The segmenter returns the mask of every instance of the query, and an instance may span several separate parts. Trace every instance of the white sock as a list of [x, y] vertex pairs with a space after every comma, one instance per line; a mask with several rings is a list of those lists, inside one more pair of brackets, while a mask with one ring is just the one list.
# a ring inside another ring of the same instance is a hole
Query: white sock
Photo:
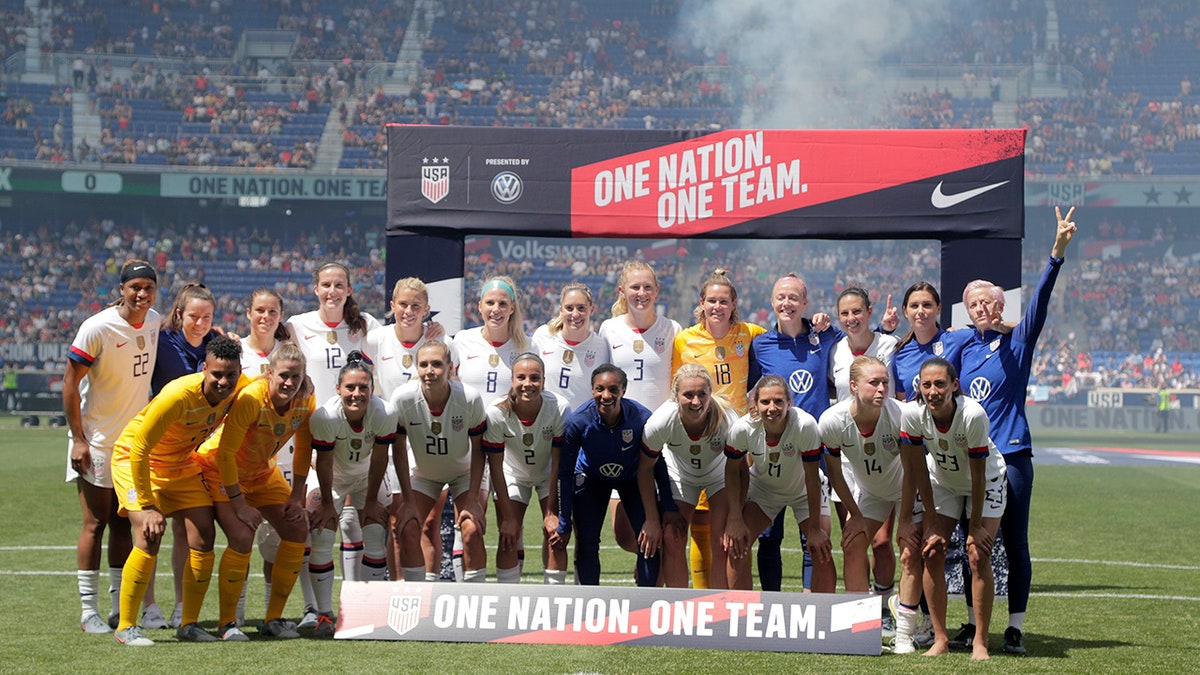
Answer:
[[1009, 616], [1009, 626], [1023, 631], [1023, 621], [1025, 617], [1025, 612], [1020, 612], [1018, 613], [1011, 613]]
[[439, 582], [439, 574], [437, 573], [425, 572], [424, 577], [425, 582]]
[[463, 564], [463, 551], [464, 547], [461, 529], [457, 524], [454, 528], [454, 537], [452, 549], [452, 564], [455, 577], [455, 581], [460, 583], [465, 580], [465, 574]]
[[473, 570], [465, 571], [463, 581], [467, 583], [484, 583], [487, 579], [487, 569], [481, 569], [479, 570]]
[[566, 583], [567, 570], [544, 570], [544, 583], [551, 585], [562, 585]]
[[[523, 572], [525, 561], [525, 545], [522, 531], [518, 535], [517, 548], [518, 570], [518, 578]], [[499, 570], [497, 570], [497, 579], [499, 580]]]
[[[268, 606], [270, 602], [272, 585], [270, 580], [268, 577], [265, 582], [264, 603], [264, 607]], [[302, 579], [305, 575], [302, 573], [300, 576]]]
[[110, 580], [109, 589], [109, 593], [113, 608], [112, 615], [119, 615], [120, 609], [120, 596], [122, 581], [123, 568], [117, 568], [109, 567], [109, 574]]
[[310, 557], [309, 567], [314, 591], [317, 611], [321, 613], [332, 613], [332, 596], [335, 577], [332, 555], [332, 551], [336, 538], [335, 532], [326, 529], [322, 529], [312, 534], [312, 553]]
[[342, 539], [341, 549], [342, 577], [344, 581], [362, 581], [361, 569], [363, 554], [363, 535], [361, 526], [358, 519], [356, 509], [349, 507], [342, 510], [339, 523]]
[[81, 605], [81, 620], [92, 614], [99, 614], [98, 603], [99, 570], [77, 570], [77, 581]]
[[402, 567], [401, 570], [402, 577], [404, 581], [415, 582], [426, 581], [424, 565], [412, 567]]
[[496, 569], [496, 576], [497, 582], [513, 584], [520, 583], [521, 575], [521, 571], [519, 565], [510, 568], [500, 569]]
[[312, 578], [309, 572], [309, 567], [311, 548], [306, 548], [299, 579], [304, 605], [306, 610], [316, 607], [316, 597], [312, 582]]
[[363, 563], [361, 579], [365, 581], [382, 581], [387, 579], [386, 538], [385, 528], [381, 524], [373, 523], [363, 527], [363, 544], [362, 559]]
[[911, 640], [915, 633], [919, 615], [915, 609], [899, 605], [897, 609], [896, 622], [896, 636], [898, 640], [903, 637]]
[[[235, 616], [236, 618], [236, 625], [240, 626], [244, 625], [245, 619], [245, 615], [246, 597], [247, 593], [246, 588], [249, 585], [243, 581], [242, 589], [236, 608]], [[247, 572], [247, 578], [249, 575]]]

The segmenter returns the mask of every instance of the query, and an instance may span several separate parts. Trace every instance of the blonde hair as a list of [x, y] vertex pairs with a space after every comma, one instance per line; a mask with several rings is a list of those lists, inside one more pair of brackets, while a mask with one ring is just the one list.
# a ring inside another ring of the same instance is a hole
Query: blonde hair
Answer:
[[417, 353], [423, 352], [431, 348], [439, 349], [442, 353], [443, 357], [449, 365], [452, 360], [452, 353], [450, 348], [443, 340], [433, 339], [425, 342], [418, 348]]
[[397, 281], [393, 288], [392, 296], [393, 302], [401, 290], [410, 289], [419, 293], [422, 297], [424, 302], [428, 305], [428, 292], [426, 284], [420, 278], [414, 277], [405, 277]]
[[286, 340], [280, 342], [269, 358], [269, 364], [272, 369], [276, 368], [280, 362], [291, 361], [298, 362], [301, 366], [302, 370], [306, 369], [306, 356], [300, 347], [294, 342], [290, 340]]
[[708, 289], [712, 286], [724, 286], [730, 289], [732, 307], [730, 315], [730, 325], [739, 323], [739, 317], [736, 288], [728, 277], [726, 269], [718, 268], [701, 285], [699, 293], [699, 302], [694, 310], [694, 317], [698, 324], [704, 324], [704, 312], [703, 303], [706, 297]]
[[862, 355], [854, 358], [849, 368], [849, 378], [850, 382], [856, 382], [867, 368], [873, 366], [878, 366], [883, 367], [887, 372], [887, 365], [879, 359], [873, 356], [866, 355]]
[[587, 300], [588, 306], [594, 306], [594, 302], [592, 294], [590, 290], [585, 284], [578, 282], [569, 282], [563, 286], [560, 292], [560, 300], [559, 302], [560, 312], [553, 317], [547, 322], [547, 326], [551, 334], [556, 334], [562, 331], [564, 323], [561, 311], [561, 307], [567, 294], [571, 292], [576, 291], [583, 293]]
[[1003, 310], [1005, 301], [1003, 289], [992, 282], [980, 279], [976, 279], [968, 283], [964, 289], [962, 298], [964, 306], [968, 306], [968, 296], [976, 290], [982, 289], [986, 289], [997, 304], [1000, 311]]
[[513, 308], [507, 322], [509, 337], [518, 351], [523, 351], [526, 347], [526, 338], [524, 332], [520, 304], [517, 296], [515, 282], [508, 276], [499, 275], [488, 278], [481, 287], [478, 300], [482, 301], [482, 297], [485, 292], [496, 289], [504, 291], [508, 295]]
[[[637, 271], [648, 271], [652, 277], [655, 288], [659, 287], [658, 278], [652, 266], [643, 261], [632, 260], [625, 263], [617, 281], [617, 287], [622, 290], [627, 283], [630, 273]], [[623, 292], [618, 289], [617, 298], [611, 306], [611, 316], [615, 317], [627, 314], [629, 311], [627, 300]]]
[[706, 368], [696, 363], [685, 363], [674, 374], [671, 385], [671, 392], [673, 401], [678, 395], [682, 380], [691, 378], [703, 380], [708, 390], [710, 405], [707, 412], [707, 419], [703, 435], [709, 437], [727, 431], [728, 423], [728, 414], [731, 409], [730, 405], [722, 397], [713, 395], [713, 380]]

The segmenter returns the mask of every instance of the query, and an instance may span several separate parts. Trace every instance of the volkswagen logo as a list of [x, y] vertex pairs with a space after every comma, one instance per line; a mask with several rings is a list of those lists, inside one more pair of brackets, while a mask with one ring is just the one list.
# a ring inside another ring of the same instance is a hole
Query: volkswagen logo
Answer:
[[794, 393], [801, 394], [807, 393], [813, 387], [813, 376], [808, 370], [799, 369], [792, 372], [788, 379], [789, 386]]
[[499, 202], [503, 204], [511, 204], [519, 200], [523, 192], [523, 183], [520, 177], [516, 174], [510, 171], [505, 171], [498, 174], [492, 179], [491, 186], [491, 191], [494, 198]]
[[618, 463], [608, 463], [599, 467], [599, 473], [606, 478], [616, 478], [620, 476], [623, 470], [623, 466]]
[[991, 383], [986, 377], [978, 377], [971, 381], [968, 391], [969, 396], [977, 401], [982, 401], [988, 398], [991, 392]]

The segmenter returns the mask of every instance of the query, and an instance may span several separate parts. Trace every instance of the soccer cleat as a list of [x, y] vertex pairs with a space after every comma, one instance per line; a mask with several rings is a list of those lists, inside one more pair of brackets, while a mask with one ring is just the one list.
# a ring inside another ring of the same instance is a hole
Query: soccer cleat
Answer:
[[176, 636], [180, 641], [199, 642], [216, 642], [217, 638], [203, 629], [199, 624], [194, 622], [180, 627], [176, 631]]
[[160, 629], [167, 628], [168, 624], [160, 608], [156, 603], [152, 603], [142, 610], [140, 625], [144, 629]]
[[[885, 600], [881, 618], [881, 636], [886, 639], [895, 637], [896, 633], [896, 621], [890, 608], [891, 602], [891, 598]], [[894, 594], [892, 597], [896, 597]]]
[[107, 623], [111, 630], [116, 630], [119, 624], [120, 620], [119, 612], [114, 612], [109, 615], [107, 619]]
[[300, 622], [295, 627], [299, 629], [315, 629], [317, 625], [319, 616], [315, 609], [306, 606], [305, 612]]
[[133, 647], [146, 647], [155, 645], [153, 641], [143, 636], [139, 627], [134, 625], [123, 630], [114, 632], [114, 638], [116, 642], [123, 645]]
[[1004, 638], [1003, 649], [1005, 653], [1021, 656], [1026, 654], [1022, 631], [1015, 627], [1009, 625], [1004, 634]]
[[81, 628], [83, 632], [91, 634], [104, 634], [113, 632], [113, 629], [96, 613], [90, 613], [81, 620]]
[[962, 624], [959, 631], [954, 637], [950, 639], [948, 644], [951, 649], [963, 649], [961, 650], [971, 649], [976, 630], [976, 625], [967, 623], [969, 624]]
[[320, 614], [317, 620], [317, 624], [313, 632], [313, 636], [319, 638], [328, 638], [333, 637], [335, 630], [334, 623], [331, 616], [324, 614]]
[[931, 646], [935, 639], [931, 618], [929, 614], [921, 613], [915, 634], [914, 633], [913, 640], [916, 646], [923, 648], [927, 648]]
[[899, 598], [897, 593], [890, 596], [887, 600], [887, 606], [894, 625], [894, 637], [892, 643], [892, 653], [897, 654], [909, 654], [915, 652], [913, 636], [904, 634], [897, 628], [901, 625], [900, 616]]
[[266, 622], [260, 627], [259, 631], [260, 635], [280, 639], [293, 639], [301, 637], [293, 624], [281, 618], [277, 618]]
[[249, 641], [249, 637], [233, 622], [219, 628], [217, 635], [223, 641], [238, 642], [245, 641]]
[[175, 628], [179, 628], [182, 623], [182, 606], [177, 604], [174, 608], [168, 622], [168, 627]]

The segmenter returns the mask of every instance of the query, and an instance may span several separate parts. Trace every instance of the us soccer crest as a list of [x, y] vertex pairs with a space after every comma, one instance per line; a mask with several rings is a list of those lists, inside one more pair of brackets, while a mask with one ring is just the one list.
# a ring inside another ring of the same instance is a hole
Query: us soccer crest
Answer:
[[939, 340], [933, 344], [933, 353], [937, 356], [942, 356], [944, 352], [944, 347], [943, 342]]
[[664, 337], [656, 337], [655, 340], [654, 348], [656, 352], [661, 353], [663, 352], [666, 346], [666, 341]]
[[303, 422], [303, 419], [299, 417], [296, 417], [291, 420], [292, 431], [297, 431]]
[[632, 443], [634, 436], [634, 431], [631, 429], [622, 429], [622, 438], [623, 442], [628, 443]]
[[552, 441], [553, 428], [550, 426], [545, 426], [541, 428], [541, 433], [543, 440], [548, 441]]
[[395, 595], [390, 598], [387, 619], [387, 625], [399, 635], [403, 635], [415, 628], [419, 624], [422, 601], [421, 594], [407, 594], [405, 595]]
[[741, 358], [745, 356], [745, 344], [740, 342], [735, 344], [735, 352], [738, 358]]
[[998, 348], [1000, 346], [1001, 340], [1000, 338], [995, 338], [989, 345], [990, 351], [995, 352]]
[[434, 204], [438, 203], [448, 195], [450, 184], [450, 170], [448, 165], [421, 166], [421, 194]]
[[563, 351], [562, 359], [563, 365], [570, 365], [574, 361], [575, 353], [571, 350], [567, 349]]
[[411, 367], [413, 363], [413, 358], [411, 354], [405, 354], [402, 359], [402, 366], [406, 369]]
[[452, 428], [454, 432], [458, 432], [462, 431], [464, 424], [464, 418], [461, 416], [452, 416]]
[[897, 451], [897, 440], [895, 436], [890, 434], [886, 434], [882, 436], [882, 443], [885, 450], [893, 453]]
[[967, 448], [967, 439], [965, 434], [960, 433], [956, 433], [954, 437], [955, 445], [960, 448]]
[[638, 339], [634, 341], [632, 346], [635, 353], [640, 354], [643, 350], [645, 345], [644, 340]]
[[595, 364], [596, 356], [596, 352], [590, 350], [585, 352], [584, 358], [584, 362], [586, 366], [590, 368]]
[[274, 435], [278, 437], [283, 435], [286, 430], [285, 424], [281, 422], [274, 425], [273, 430]]
[[812, 346], [817, 346], [820, 344], [820, 340], [819, 336], [815, 333], [810, 332], [809, 337], [809, 341]]
[[145, 336], [139, 334], [136, 339], [137, 345], [139, 350], [145, 349]]
[[791, 443], [786, 443], [783, 448], [783, 454], [787, 457], [792, 457], [795, 455], [796, 451], [794, 447]]

